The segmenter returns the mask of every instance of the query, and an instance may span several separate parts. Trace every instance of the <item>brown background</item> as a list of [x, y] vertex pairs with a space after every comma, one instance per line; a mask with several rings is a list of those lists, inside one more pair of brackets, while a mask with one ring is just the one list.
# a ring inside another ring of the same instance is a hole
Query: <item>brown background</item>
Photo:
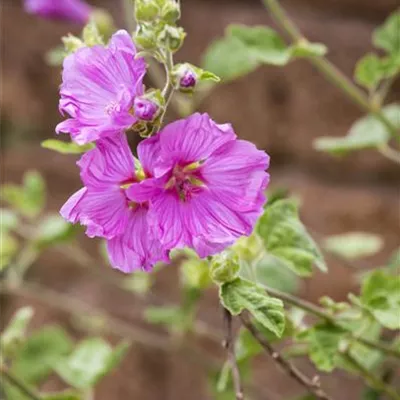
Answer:
[[[238, 135], [254, 142], [271, 155], [271, 185], [287, 187], [303, 200], [302, 219], [318, 237], [348, 231], [367, 231], [381, 234], [386, 239], [385, 251], [375, 257], [361, 262], [360, 267], [369, 268], [380, 265], [398, 244], [399, 230], [399, 169], [374, 151], [363, 151], [349, 158], [337, 159], [312, 149], [312, 140], [322, 135], [343, 136], [361, 112], [304, 61], [297, 61], [284, 68], [265, 67], [235, 82], [218, 87], [201, 107], [220, 122], [232, 122]], [[39, 141], [54, 136], [54, 126], [60, 119], [57, 109], [60, 70], [45, 65], [43, 58], [45, 52], [59, 43], [59, 37], [69, 31], [78, 33], [79, 29], [67, 24], [47, 21], [24, 14], [18, 1], [3, 0], [1, 53], [2, 59], [1, 120], [3, 181], [19, 181], [25, 169], [36, 168], [45, 176], [49, 189], [49, 210], [57, 210], [69, 195], [80, 186], [75, 159], [40, 149]], [[347, 74], [351, 76], [357, 59], [371, 49], [371, 33], [398, 4], [396, 0], [293, 0], [283, 2], [292, 17], [308, 38], [327, 44], [329, 51], [328, 58]], [[135, 345], [117, 372], [106, 378], [97, 391], [96, 399], [104, 400], [119, 399], [208, 399], [203, 368], [186, 356]], [[250, 24], [272, 24], [260, 1], [184, 0], [182, 23], [188, 34], [185, 45], [178, 55], [179, 59], [199, 64], [203, 52], [214, 38], [223, 34], [224, 27], [231, 22]], [[137, 322], [137, 313], [141, 306], [135, 298], [97, 282], [64, 259], [48, 251], [29, 274], [41, 283], [105, 308], [123, 318]], [[330, 258], [330, 271], [327, 275], [319, 274], [303, 284], [303, 295], [313, 301], [323, 294], [343, 300], [349, 291], [356, 290], [355, 271]], [[286, 379], [270, 362], [260, 360], [257, 375], [266, 392], [258, 398], [277, 400], [298, 393], [298, 388]], [[359, 389], [358, 379], [345, 377], [340, 373], [333, 377], [323, 379], [329, 391], [338, 399], [354, 399]], [[163, 272], [154, 290], [158, 297], [169, 303], [176, 298], [176, 273], [172, 269]], [[76, 333], [67, 316], [37, 303], [35, 324], [39, 325], [46, 321], [62, 321], [72, 332]], [[200, 316], [220, 328], [220, 321], [215, 293], [209, 293]], [[3, 308], [6, 318], [16, 306], [27, 303], [24, 299], [3, 297]], [[97, 2], [111, 10], [117, 21], [121, 21], [121, 11], [116, 1]], [[399, 99], [400, 87], [398, 82], [391, 94], [391, 101]], [[96, 244], [85, 239], [82, 245], [91, 252]]]

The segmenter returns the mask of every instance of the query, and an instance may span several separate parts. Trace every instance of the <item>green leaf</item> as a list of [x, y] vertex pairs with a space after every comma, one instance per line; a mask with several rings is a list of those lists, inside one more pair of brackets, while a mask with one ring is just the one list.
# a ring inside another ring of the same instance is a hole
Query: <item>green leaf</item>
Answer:
[[234, 315], [238, 315], [246, 308], [259, 323], [280, 338], [285, 328], [285, 318], [283, 304], [281, 300], [275, 298], [269, 297], [265, 290], [253, 283], [242, 279], [238, 278], [230, 282], [221, 285], [219, 294], [221, 301], [225, 308], [229, 310]]
[[[347, 136], [343, 137], [320, 137], [314, 141], [314, 147], [318, 150], [328, 152], [335, 155], [344, 155], [351, 151], [369, 148], [375, 148], [386, 143], [389, 139], [390, 135], [385, 126], [377, 119], [371, 115], [367, 115], [353, 124]], [[398, 129], [400, 129], [400, 106], [397, 104], [392, 104], [383, 108], [382, 110], [387, 119]]]
[[19, 247], [18, 241], [12, 236], [5, 232], [0, 232], [1, 236], [0, 255], [0, 271], [9, 266], [17, 252]]
[[191, 288], [202, 289], [209, 287], [212, 282], [210, 275], [210, 269], [208, 261], [204, 259], [200, 259], [197, 254], [193, 250], [185, 249], [183, 253], [185, 259], [181, 263], [181, 270], [180, 268], [181, 279], [183, 286]]
[[293, 58], [294, 57], [321, 57], [327, 54], [328, 50], [326, 46], [324, 44], [320, 43], [311, 43], [305, 40], [301, 40], [297, 45], [293, 46], [291, 50]]
[[33, 333], [22, 346], [16, 355], [12, 368], [13, 373], [18, 376], [26, 382], [32, 384], [39, 383], [45, 379], [51, 372], [53, 367], [60, 358], [71, 351], [73, 344], [71, 340], [61, 328], [56, 326], [50, 326], [44, 328], [39, 331]]
[[236, 359], [239, 363], [242, 360], [246, 360], [251, 358], [257, 355], [262, 352], [262, 347], [249, 331], [245, 328], [241, 328], [237, 337], [235, 344], [235, 353]]
[[301, 276], [309, 276], [312, 272], [312, 265], [315, 264], [321, 271], [326, 271], [326, 266], [322, 255], [317, 246], [299, 219], [297, 203], [292, 200], [288, 199], [276, 201], [266, 209], [257, 226], [257, 231], [263, 240], [268, 254], [277, 258], [286, 266]]
[[48, 393], [41, 395], [41, 400], [83, 400], [83, 398], [81, 394], [80, 393], [69, 390], [66, 391], [54, 393]]
[[383, 68], [381, 59], [375, 54], [369, 53], [361, 59], [357, 63], [355, 71], [355, 80], [361, 85], [368, 89], [372, 89], [376, 87], [383, 78], [385, 74]]
[[386, 20], [382, 26], [375, 30], [373, 37], [373, 42], [376, 47], [386, 50], [389, 53], [396, 54], [400, 54], [400, 11], [397, 10], [389, 16]]
[[360, 299], [362, 306], [370, 312], [373, 317], [385, 327], [393, 330], [400, 329], [400, 317], [399, 313], [400, 307], [400, 276], [391, 274], [383, 270], [375, 270], [367, 276], [362, 286]]
[[17, 227], [18, 223], [18, 216], [11, 210], [3, 208], [0, 208], [0, 233], [3, 234]]
[[210, 274], [211, 278], [215, 283], [220, 284], [227, 282], [230, 282], [236, 279], [239, 274], [240, 266], [239, 257], [233, 252], [229, 251], [225, 251], [215, 255], [212, 258], [210, 266]]
[[398, 249], [394, 251], [390, 258], [388, 263], [388, 267], [392, 269], [399, 268], [400, 266], [400, 248], [398, 248]]
[[79, 145], [73, 142], [66, 142], [54, 139], [47, 139], [42, 142], [41, 145], [44, 148], [52, 150], [62, 154], [79, 154], [84, 153], [94, 148], [96, 146], [93, 144]]
[[344, 331], [339, 328], [326, 324], [321, 324], [300, 333], [298, 337], [301, 341], [305, 341], [309, 347], [309, 354], [310, 358], [318, 369], [326, 372], [330, 372], [337, 366], [340, 361], [339, 352], [338, 354], [340, 340], [343, 338]]
[[145, 320], [151, 323], [164, 325], [170, 328], [177, 327], [181, 326], [185, 317], [181, 308], [172, 306], [167, 307], [149, 307], [145, 309], [144, 316]]
[[370, 256], [375, 254], [383, 248], [383, 239], [379, 236], [374, 234], [363, 232], [349, 232], [344, 234], [330, 236], [324, 240], [324, 246], [328, 251], [350, 260]]
[[14, 353], [25, 337], [27, 327], [29, 323], [33, 316], [33, 309], [30, 307], [26, 307], [18, 309], [14, 315], [8, 325], [5, 329], [1, 335], [0, 339], [1, 347], [2, 351], [9, 356]]
[[75, 232], [77, 231], [75, 227], [64, 220], [60, 215], [56, 214], [51, 214], [44, 217], [41, 221], [37, 228], [35, 233], [36, 237], [35, 239], [36, 245], [40, 248], [44, 248], [48, 246], [65, 242], [69, 240], [73, 237]]
[[6, 184], [2, 186], [1, 198], [15, 208], [26, 217], [31, 218], [37, 217], [44, 207], [45, 201], [45, 183], [39, 172], [31, 170], [25, 173], [23, 180], [23, 186], [19, 186], [12, 184]]
[[225, 37], [212, 43], [206, 51], [203, 60], [203, 65], [204, 69], [208, 70], [215, 74], [225, 81], [234, 79], [240, 77], [249, 73], [256, 69], [260, 64], [258, 60], [247, 56], [247, 48], [241, 41], [236, 38], [230, 37]]
[[118, 364], [128, 349], [129, 345], [123, 342], [113, 350], [109, 344], [100, 338], [92, 338], [82, 341], [72, 353], [71, 355], [57, 363], [55, 368], [57, 373], [65, 382], [78, 389], [87, 389], [94, 386], [109, 372]]
[[286, 65], [289, 61], [291, 56], [291, 52], [279, 34], [270, 28], [262, 26], [256, 26], [250, 27], [242, 25], [230, 25], [227, 30], [227, 34], [241, 41], [245, 46], [247, 50], [247, 55], [262, 63], [270, 64], [279, 66]]

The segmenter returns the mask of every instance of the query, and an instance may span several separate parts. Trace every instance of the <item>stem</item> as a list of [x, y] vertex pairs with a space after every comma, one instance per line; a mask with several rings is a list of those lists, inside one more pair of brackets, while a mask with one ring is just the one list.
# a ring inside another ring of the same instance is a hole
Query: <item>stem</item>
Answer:
[[311, 303], [292, 295], [264, 285], [260, 285], [270, 294], [275, 297], [279, 298], [288, 304], [294, 306], [314, 315], [319, 318], [324, 320], [334, 326], [348, 331], [351, 335], [351, 339], [355, 340], [372, 349], [379, 350], [386, 354], [394, 357], [400, 359], [400, 352], [396, 349], [389, 346], [383, 343], [379, 342], [372, 341], [361, 337], [356, 337], [351, 331], [347, 329], [338, 322], [335, 317], [328, 313], [323, 309]]
[[378, 146], [378, 151], [385, 157], [398, 164], [400, 164], [400, 152], [397, 151], [391, 148], [387, 145], [386, 144], [379, 147]]
[[224, 340], [223, 345], [227, 352], [229, 364], [232, 372], [232, 376], [233, 382], [236, 398], [236, 400], [243, 400], [244, 398], [243, 391], [241, 385], [240, 374], [237, 363], [235, 355], [234, 344], [234, 340], [232, 326], [232, 316], [228, 309], [223, 308], [226, 335]]
[[395, 400], [400, 400], [400, 394], [396, 392], [396, 390], [390, 386], [389, 387], [386, 383], [376, 376], [372, 374], [361, 364], [347, 352], [343, 352], [342, 355], [346, 361], [350, 363], [352, 367], [356, 369], [359, 374], [369, 383], [369, 385], [378, 391], [385, 394], [389, 397]]
[[[370, 103], [367, 96], [348, 78], [335, 66], [324, 57], [311, 57], [307, 59], [325, 76], [325, 77], [339, 88], [354, 102], [364, 111], [371, 113], [379, 120], [382, 122], [391, 134], [391, 135], [400, 139], [400, 134], [396, 128], [385, 116], [380, 108]], [[306, 40], [287, 14], [284, 9], [280, 6], [278, 0], [263, 0], [264, 5], [270, 12], [272, 16], [280, 27], [282, 28], [295, 43]]]
[[29, 398], [33, 400], [40, 400], [41, 398], [39, 394], [38, 394], [32, 389], [24, 382], [21, 380], [11, 372], [3, 365], [0, 368], [0, 372], [10, 384], [16, 388], [23, 394]]
[[240, 314], [240, 318], [243, 324], [246, 328], [274, 360], [278, 364], [294, 379], [301, 385], [305, 387], [308, 391], [318, 399], [323, 400], [331, 400], [331, 397], [326, 394], [320, 386], [319, 378], [317, 376], [312, 379], [310, 379], [305, 375], [291, 363], [287, 360], [282, 357], [269, 343], [261, 334], [244, 313]]

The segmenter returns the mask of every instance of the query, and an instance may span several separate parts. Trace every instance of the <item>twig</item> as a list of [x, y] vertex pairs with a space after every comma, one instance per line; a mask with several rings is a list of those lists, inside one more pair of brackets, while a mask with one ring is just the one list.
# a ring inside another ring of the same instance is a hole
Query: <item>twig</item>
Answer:
[[0, 368], [0, 372], [10, 384], [16, 388], [23, 394], [32, 400], [40, 400], [41, 398], [39, 394], [38, 394], [32, 389], [24, 382], [18, 377], [13, 374], [13, 373], [9, 371], [7, 367], [1, 364]]
[[228, 359], [232, 373], [233, 384], [235, 392], [236, 400], [244, 400], [243, 390], [241, 385], [240, 374], [235, 356], [234, 341], [232, 326], [232, 316], [228, 309], [223, 308], [223, 312], [225, 329], [226, 335], [224, 340], [223, 345], [227, 352]]
[[291, 305], [301, 309], [315, 316], [328, 322], [334, 326], [342, 329], [348, 331], [351, 336], [351, 339], [356, 341], [372, 349], [380, 351], [390, 356], [400, 359], [400, 352], [395, 348], [393, 348], [381, 342], [374, 341], [360, 337], [354, 336], [351, 330], [342, 325], [331, 315], [321, 308], [311, 303], [292, 295], [264, 285], [260, 285], [270, 294], [278, 298]]
[[362, 376], [368, 383], [372, 387], [381, 393], [385, 394], [392, 399], [396, 400], [400, 400], [400, 395], [395, 389], [388, 385], [378, 377], [372, 374], [360, 363], [353, 357], [351, 355], [349, 352], [346, 351], [341, 354], [347, 362], [355, 369], [356, 369], [360, 376]]
[[320, 386], [319, 378], [317, 377], [310, 379], [305, 375], [291, 363], [287, 360], [282, 357], [269, 343], [260, 333], [245, 314], [241, 314], [240, 318], [243, 324], [260, 344], [276, 362], [278, 364], [293, 378], [299, 383], [303, 386], [312, 394], [318, 399], [323, 400], [332, 400], [332, 398], [326, 394]]
[[[341, 89], [345, 94], [363, 110], [374, 115], [378, 119], [382, 122], [393, 137], [400, 138], [400, 133], [386, 117], [382, 112], [381, 108], [375, 104], [371, 103], [365, 93], [361, 90], [333, 64], [324, 57], [309, 57], [308, 61], [312, 64], [330, 81], [337, 87]], [[263, 0], [264, 5], [270, 12], [272, 16], [285, 33], [292, 39], [294, 43], [300, 43], [307, 40], [298, 29], [281, 6], [277, 0]]]

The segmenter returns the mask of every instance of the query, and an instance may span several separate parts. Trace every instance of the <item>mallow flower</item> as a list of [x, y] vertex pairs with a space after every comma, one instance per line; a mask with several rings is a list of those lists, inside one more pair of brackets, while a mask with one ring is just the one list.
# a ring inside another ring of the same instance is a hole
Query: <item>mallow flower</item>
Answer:
[[29, 13], [39, 15], [46, 18], [53, 19], [57, 19], [69, 21], [84, 25], [88, 22], [92, 9], [85, 1], [81, 0], [25, 0], [24, 5], [25, 10]]
[[84, 154], [78, 163], [81, 171], [80, 176], [85, 186], [69, 198], [60, 211], [63, 217], [72, 223], [79, 222], [86, 227], [86, 234], [90, 237], [101, 237], [107, 239], [107, 249], [112, 266], [124, 272], [131, 272], [137, 269], [148, 270], [157, 262], [162, 260], [168, 261], [167, 252], [163, 250], [159, 242], [148, 225], [148, 204], [134, 202], [129, 199], [126, 194], [127, 189], [131, 184], [144, 178], [143, 172], [140, 177], [135, 171], [134, 158], [129, 148], [125, 134], [121, 133], [112, 137], [103, 139], [98, 141], [95, 148]]
[[160, 240], [164, 247], [169, 249], [191, 247], [202, 257], [216, 254], [235, 242], [239, 237], [250, 235], [258, 218], [261, 214], [266, 200], [264, 193], [270, 177], [266, 172], [270, 160], [266, 153], [257, 149], [251, 142], [238, 140], [230, 124], [217, 124], [206, 114], [197, 113], [189, 117], [169, 124], [155, 136], [145, 140], [139, 144], [138, 149], [145, 172], [149, 178], [132, 184], [125, 192], [131, 201], [149, 204], [148, 219], [154, 233]]
[[107, 46], [98, 45], [79, 49], [64, 59], [59, 108], [61, 113], [67, 113], [72, 117], [57, 125], [56, 133], [64, 132], [70, 134], [73, 141], [79, 144], [84, 144], [117, 134], [133, 125], [137, 120], [133, 108], [135, 97], [144, 94], [143, 79], [146, 69], [144, 58], [136, 58], [136, 48], [128, 32], [121, 30], [113, 35]]

